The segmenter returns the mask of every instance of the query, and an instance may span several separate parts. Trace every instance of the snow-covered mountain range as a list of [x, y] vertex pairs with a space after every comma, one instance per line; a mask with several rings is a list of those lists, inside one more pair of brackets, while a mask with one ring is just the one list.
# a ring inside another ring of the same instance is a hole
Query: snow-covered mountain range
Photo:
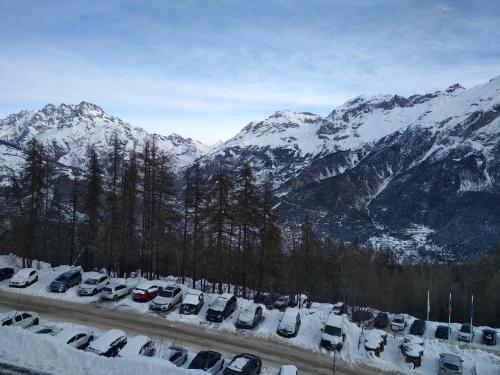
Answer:
[[[94, 147], [97, 153], [103, 156], [113, 147], [113, 141], [115, 134], [127, 150], [136, 147], [139, 151], [145, 139], [155, 137], [159, 149], [169, 153], [171, 157], [174, 168], [178, 171], [191, 164], [193, 160], [208, 152], [209, 147], [200, 142], [174, 134], [167, 136], [150, 134], [141, 128], [132, 126], [118, 118], [107, 114], [97, 105], [85, 102], [75, 105], [62, 104], [57, 106], [49, 104], [39, 111], [23, 111], [11, 115], [0, 121], [0, 140], [22, 148], [34, 137], [44, 144], [56, 161], [64, 165], [76, 167], [85, 165], [90, 147]], [[7, 166], [17, 165], [18, 159], [16, 150], [8, 150], [5, 143], [0, 154]]]
[[[249, 160], [256, 168], [259, 180], [270, 177], [280, 197], [279, 206], [286, 222], [300, 222], [307, 212], [320, 231], [342, 241], [348, 241], [357, 236], [378, 246], [389, 245], [400, 249], [407, 256], [410, 251], [435, 257], [462, 258], [491, 248], [493, 242], [500, 239], [500, 76], [485, 84], [466, 90], [458, 84], [430, 94], [405, 97], [393, 95], [359, 96], [336, 108], [326, 118], [307, 112], [279, 111], [263, 121], [252, 122], [226, 142], [210, 147], [176, 135], [157, 136], [160, 148], [171, 153], [177, 172], [201, 156], [203, 163], [210, 171], [222, 162], [231, 170]], [[0, 160], [4, 166], [15, 167], [13, 145], [22, 147], [33, 135], [48, 146], [56, 159], [66, 165], [81, 165], [91, 144], [103, 152], [111, 147], [112, 136], [116, 130], [129, 148], [149, 135], [142, 129], [134, 128], [92, 104], [83, 102], [78, 105], [45, 106], [41, 111], [20, 112], [0, 121], [0, 141], [8, 142], [9, 147], [0, 145]]]

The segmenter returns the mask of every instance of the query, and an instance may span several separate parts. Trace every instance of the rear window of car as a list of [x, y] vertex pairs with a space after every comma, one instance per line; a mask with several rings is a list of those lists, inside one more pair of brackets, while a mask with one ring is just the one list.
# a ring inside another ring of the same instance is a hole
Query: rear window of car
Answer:
[[459, 367], [457, 365], [449, 363], [444, 363], [444, 368], [448, 369], [452, 371], [457, 372], [459, 371]]
[[112, 288], [106, 287], [104, 287], [103, 290], [104, 292], [108, 292], [108, 293], [112, 292]]

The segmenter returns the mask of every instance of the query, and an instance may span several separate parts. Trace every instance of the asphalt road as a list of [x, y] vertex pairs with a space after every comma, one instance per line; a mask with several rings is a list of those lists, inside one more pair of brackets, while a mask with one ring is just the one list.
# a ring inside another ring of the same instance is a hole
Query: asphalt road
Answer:
[[[224, 354], [226, 358], [230, 358], [237, 354], [247, 352], [261, 356], [263, 363], [263, 367], [278, 369], [281, 364], [293, 364], [298, 367], [302, 375], [332, 375], [332, 362], [330, 357], [306, 349], [266, 340], [239, 332], [224, 332], [208, 329], [202, 325], [195, 325], [178, 322], [171, 322], [153, 314], [145, 314], [124, 310], [112, 310], [97, 304], [88, 305], [35, 296], [23, 295], [0, 291], [0, 306], [1, 310], [12, 309], [24, 309], [38, 312], [45, 318], [88, 325], [102, 329], [119, 328], [130, 334], [142, 334], [147, 335], [159, 341], [173, 341], [181, 343], [195, 350], [209, 349], [216, 350]], [[351, 367], [337, 360], [336, 375], [371, 375], [389, 373], [363, 366]]]

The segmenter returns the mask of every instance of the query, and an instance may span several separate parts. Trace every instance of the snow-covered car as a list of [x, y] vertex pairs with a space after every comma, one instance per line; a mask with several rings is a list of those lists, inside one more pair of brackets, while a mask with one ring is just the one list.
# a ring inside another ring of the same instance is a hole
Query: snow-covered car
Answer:
[[0, 326], [18, 326], [24, 328], [34, 325], [39, 325], [39, 316], [36, 312], [22, 311], [12, 311], [0, 315]]
[[404, 316], [398, 315], [399, 316], [395, 316], [391, 322], [391, 329], [394, 331], [402, 331], [406, 328], [407, 324], [407, 323]]
[[415, 342], [408, 341], [400, 345], [400, 348], [405, 358], [405, 362], [414, 364], [414, 368], [420, 367], [424, 350], [424, 346]]
[[426, 330], [426, 321], [424, 320], [417, 319], [413, 321], [410, 327], [409, 333], [413, 335], [416, 335], [423, 336]]
[[109, 277], [105, 274], [94, 272], [87, 276], [84, 282], [80, 284], [78, 290], [78, 294], [82, 296], [95, 295], [101, 291], [105, 286], [109, 284]]
[[159, 294], [151, 301], [150, 308], [154, 310], [158, 310], [167, 311], [171, 309], [176, 305], [182, 301], [182, 294], [183, 296], [182, 289], [179, 287], [169, 286], [162, 290], [161, 290]]
[[27, 327], [26, 330], [32, 333], [37, 334], [49, 334], [51, 335], [55, 333], [53, 328], [51, 327], [46, 326], [42, 325], [34, 325]]
[[450, 333], [451, 329], [446, 325], [439, 325], [436, 329], [435, 334], [435, 338], [441, 339], [448, 340], [449, 337], [451, 332]]
[[0, 281], [2, 281], [6, 279], [12, 278], [14, 274], [14, 269], [9, 267], [3, 267], [1, 268], [0, 269]]
[[389, 323], [389, 318], [387, 314], [383, 312], [379, 312], [376, 316], [373, 323], [374, 327], [378, 328], [385, 329]]
[[468, 342], [472, 342], [474, 337], [474, 333], [472, 328], [471, 330], [471, 325], [467, 323], [463, 324], [462, 324], [460, 329], [458, 333], [458, 340], [461, 341]]
[[119, 351], [118, 356], [121, 357], [130, 357], [143, 356], [150, 357], [154, 356], [155, 352], [155, 348], [152, 339], [146, 336], [142, 335], [138, 335], [127, 340], [126, 345]]
[[234, 295], [229, 293], [224, 293], [226, 294], [219, 295], [212, 303], [207, 311], [206, 316], [207, 321], [220, 323], [233, 313], [237, 307], [237, 300]]
[[403, 342], [406, 343], [415, 344], [423, 346], [424, 344], [424, 339], [421, 337], [413, 335], [407, 335], [403, 338]]
[[100, 297], [104, 299], [115, 300], [124, 296], [128, 295], [130, 292], [130, 287], [125, 283], [121, 282], [117, 282], [115, 283], [111, 283], [104, 287], [101, 292]]
[[291, 295], [289, 306], [292, 307], [309, 308], [312, 304], [312, 302], [307, 295], [303, 294], [297, 294], [292, 296]]
[[483, 329], [482, 334], [481, 342], [486, 345], [491, 346], [496, 345], [497, 338], [497, 334], [496, 330], [495, 330], [487, 328], [485, 329]]
[[86, 351], [92, 352], [99, 355], [107, 357], [115, 357], [121, 349], [125, 346], [127, 342], [127, 338], [124, 332], [120, 330], [116, 329], [112, 329], [107, 331], [90, 343]]
[[153, 280], [152, 281], [148, 281], [141, 283], [133, 290], [132, 295], [133, 300], [137, 302], [148, 302], [155, 298], [160, 292], [162, 288], [157, 281]]
[[345, 340], [344, 327], [343, 317], [332, 312], [328, 316], [325, 325], [322, 329], [322, 334], [321, 339], [320, 346], [329, 349], [334, 349], [341, 350], [343, 346]]
[[263, 310], [261, 306], [256, 304], [250, 304], [245, 308], [241, 311], [235, 324], [237, 328], [243, 329], [245, 328], [250, 329], [255, 328], [262, 319], [263, 314]]
[[234, 357], [224, 370], [222, 375], [260, 375], [262, 366], [262, 362], [260, 358], [254, 355], [245, 353], [244, 354], [240, 354]]
[[94, 334], [93, 331], [83, 328], [73, 327], [69, 327], [64, 329], [55, 335], [55, 337], [65, 344], [73, 347], [77, 349], [83, 349], [87, 347], [94, 338]]
[[290, 338], [291, 337], [295, 337], [298, 333], [301, 323], [301, 318], [300, 311], [296, 308], [287, 308], [280, 318], [276, 333], [281, 336]]
[[384, 351], [385, 340], [378, 330], [373, 330], [371, 331], [367, 331], [365, 335], [365, 339], [364, 346], [366, 351], [373, 351], [376, 356], [380, 356], [380, 353]]
[[64, 293], [70, 288], [81, 283], [82, 278], [80, 270], [74, 269], [75, 270], [70, 270], [60, 275], [53, 281], [49, 284], [48, 289], [49, 291], [54, 292]]
[[9, 282], [9, 287], [19, 287], [23, 288], [31, 285], [38, 281], [38, 271], [33, 268], [23, 268], [16, 272]]
[[195, 290], [189, 290], [184, 297], [181, 305], [179, 309], [179, 313], [187, 315], [197, 315], [200, 311], [204, 304], [204, 296], [203, 292]]
[[189, 365], [188, 369], [196, 369], [203, 370], [211, 374], [216, 374], [222, 370], [224, 363], [224, 359], [221, 353], [211, 351], [200, 351], [194, 358]]
[[280, 370], [279, 375], [298, 375], [298, 371], [296, 366], [292, 365], [284, 365], [280, 367]]
[[291, 301], [289, 296], [279, 296], [274, 303], [274, 308], [275, 308], [281, 311], [285, 310], [290, 305], [290, 301]]
[[463, 373], [462, 369], [462, 365], [463, 361], [460, 357], [454, 354], [448, 353], [440, 354], [438, 375], [459, 375]]
[[179, 367], [185, 364], [188, 358], [188, 354], [187, 349], [177, 346], [170, 346], [166, 355], [166, 358], [172, 363], [178, 367]]

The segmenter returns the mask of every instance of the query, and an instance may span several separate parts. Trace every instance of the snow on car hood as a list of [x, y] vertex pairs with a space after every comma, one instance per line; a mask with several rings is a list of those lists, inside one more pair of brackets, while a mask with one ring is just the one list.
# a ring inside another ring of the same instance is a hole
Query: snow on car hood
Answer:
[[159, 295], [153, 299], [153, 303], [155, 303], [161, 305], [165, 305], [170, 303], [173, 299], [172, 297], [164, 297]]
[[249, 307], [241, 312], [238, 318], [238, 320], [244, 323], [251, 323], [253, 320], [255, 316], [255, 307]]

